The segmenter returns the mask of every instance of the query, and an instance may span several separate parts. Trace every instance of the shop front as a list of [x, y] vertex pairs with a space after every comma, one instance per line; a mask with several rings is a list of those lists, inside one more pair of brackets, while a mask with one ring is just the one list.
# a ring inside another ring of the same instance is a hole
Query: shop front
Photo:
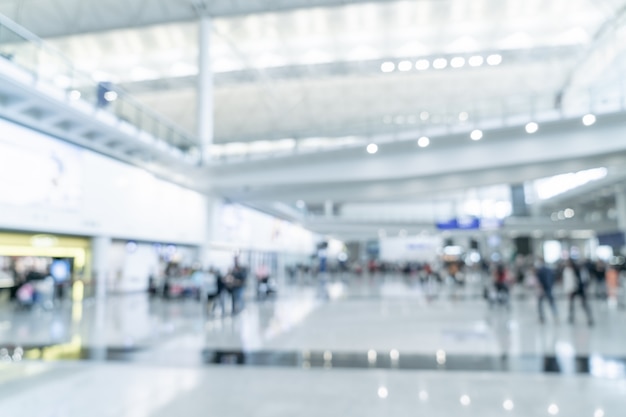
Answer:
[[64, 236], [49, 234], [33, 234], [6, 232], [0, 232], [0, 301], [16, 296], [20, 287], [28, 282], [36, 282], [48, 277], [52, 277], [54, 281], [54, 298], [65, 298], [82, 299], [86, 288], [90, 287], [91, 274], [90, 269], [90, 242], [88, 238]]

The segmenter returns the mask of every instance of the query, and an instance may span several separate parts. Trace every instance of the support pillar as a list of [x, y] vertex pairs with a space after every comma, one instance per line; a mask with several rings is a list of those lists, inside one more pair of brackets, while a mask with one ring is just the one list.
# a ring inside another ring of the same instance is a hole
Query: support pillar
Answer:
[[616, 210], [618, 227], [619, 231], [623, 233], [626, 232], [626, 189], [622, 188], [623, 187], [618, 187], [615, 192]]
[[326, 200], [324, 204], [324, 211], [325, 217], [329, 218], [333, 217], [334, 213], [334, 205], [333, 201], [330, 200]]
[[217, 230], [221, 220], [220, 217], [221, 207], [223, 202], [221, 198], [214, 195], [209, 195], [205, 197], [206, 201], [205, 211], [206, 215], [205, 230], [205, 234], [203, 242], [199, 249], [198, 259], [201, 263], [203, 268], [207, 268], [214, 265], [214, 261], [211, 254], [214, 243], [219, 240], [219, 236], [217, 236]]
[[96, 300], [103, 300], [106, 296], [107, 288], [107, 284], [109, 276], [109, 256], [112, 239], [109, 237], [103, 236], [93, 237], [91, 243], [92, 265], [93, 276], [95, 283], [95, 294]]
[[199, 23], [198, 56], [198, 75], [197, 98], [197, 134], [200, 142], [202, 161], [205, 165], [210, 159], [210, 150], [213, 143], [214, 129], [214, 106], [213, 75], [210, 56], [210, 49], [212, 26], [212, 19], [208, 16], [201, 16]]

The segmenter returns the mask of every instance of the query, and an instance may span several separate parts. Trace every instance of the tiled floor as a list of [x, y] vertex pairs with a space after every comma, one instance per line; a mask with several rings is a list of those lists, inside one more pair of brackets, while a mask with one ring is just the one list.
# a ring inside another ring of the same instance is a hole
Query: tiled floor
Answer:
[[[96, 360], [46, 362], [38, 360], [0, 363], [0, 416], [32, 417], [222, 415], [236, 416], [381, 415], [546, 415], [551, 404], [558, 405], [560, 415], [600, 417], [602, 409], [605, 416], [623, 415], [626, 395], [625, 369], [626, 339], [623, 324], [626, 312], [607, 308], [603, 302], [594, 301], [595, 328], [588, 328], [580, 315], [578, 324], [538, 323], [534, 296], [514, 300], [511, 311], [489, 308], [479, 295], [479, 285], [457, 292], [445, 287], [441, 297], [431, 300], [420, 286], [405, 284], [400, 278], [337, 282], [327, 287], [324, 298], [315, 286], [285, 287], [276, 300], [259, 303], [250, 300], [241, 315], [207, 318], [197, 301], [155, 301], [142, 294], [112, 297], [103, 303], [66, 304], [51, 310], [17, 310], [9, 306], [0, 306], [0, 345], [10, 347], [0, 358], [9, 361], [15, 346], [23, 346], [33, 358], [31, 347], [56, 345], [43, 351], [46, 359], [85, 356]], [[246, 356], [245, 367], [206, 364], [205, 351], [261, 352], [265, 362]], [[555, 366], [481, 366], [505, 358], [513, 363], [523, 364], [530, 360], [540, 364], [550, 356], [561, 374], [543, 373]], [[395, 355], [400, 359], [381, 370], [365, 361], [370, 350], [380, 356]], [[104, 348], [129, 349], [122, 364], [117, 356], [102, 354]], [[439, 355], [465, 362], [459, 367], [434, 364]], [[576, 374], [576, 357], [584, 361], [583, 373]], [[434, 365], [420, 368], [424, 357]], [[281, 357], [297, 358], [293, 361], [280, 362]], [[453, 369], [474, 369], [469, 374]], [[561, 313], [565, 312], [564, 302], [559, 303]], [[355, 370], [353, 358], [360, 358]]]

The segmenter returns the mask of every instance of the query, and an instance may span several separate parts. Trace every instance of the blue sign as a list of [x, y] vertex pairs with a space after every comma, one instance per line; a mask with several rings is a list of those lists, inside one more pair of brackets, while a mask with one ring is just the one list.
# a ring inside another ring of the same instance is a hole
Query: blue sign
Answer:
[[477, 217], [470, 216], [468, 217], [455, 218], [444, 221], [440, 221], [436, 223], [437, 229], [442, 230], [477, 230], [481, 228], [481, 219]]

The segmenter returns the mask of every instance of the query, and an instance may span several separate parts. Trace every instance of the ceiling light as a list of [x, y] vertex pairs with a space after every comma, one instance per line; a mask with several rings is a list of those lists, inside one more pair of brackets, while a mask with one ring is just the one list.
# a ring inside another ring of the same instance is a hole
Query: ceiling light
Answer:
[[415, 68], [418, 70], [425, 70], [429, 68], [430, 66], [430, 62], [426, 59], [421, 59], [417, 61], [416, 60]]
[[605, 414], [603, 409], [596, 409], [594, 413], [594, 417], [604, 417]]
[[585, 126], [589, 126], [593, 125], [596, 121], [596, 116], [592, 114], [588, 114], [584, 116], [583, 115], [582, 121]]
[[559, 409], [557, 405], [555, 404], [551, 404], [548, 408], [548, 413], [552, 415], [556, 415], [559, 413]]
[[460, 397], [460, 403], [464, 406], [469, 406], [471, 403], [471, 399], [468, 395], [464, 395]]
[[483, 138], [483, 133], [481, 130], [477, 129], [471, 132], [470, 136], [472, 140], [477, 141]]
[[469, 65], [473, 67], [477, 67], [481, 66], [484, 62], [484, 58], [481, 56], [477, 56], [479, 55], [475, 56], [472, 56], [469, 60]]
[[404, 72], [410, 71], [411, 70], [413, 66], [411, 62], [409, 61], [401, 61], [398, 65], [398, 70]]
[[422, 137], [420, 137], [417, 142], [418, 146], [423, 148], [429, 146], [430, 142], [430, 140], [428, 137], [424, 136]]
[[378, 394], [379, 398], [384, 399], [388, 397], [388, 391], [386, 387], [379, 387], [378, 392]]
[[399, 351], [396, 349], [392, 349], [390, 352], [390, 359], [393, 360], [398, 360], [399, 358]]
[[487, 57], [487, 61], [488, 65], [495, 66], [501, 64], [502, 60], [502, 56], [498, 54], [494, 54]]
[[565, 218], [573, 218], [575, 214], [575, 212], [573, 209], [569, 208], [566, 208], [563, 213]]
[[534, 122], [529, 122], [525, 127], [526, 132], [530, 134], [536, 133], [538, 130], [538, 124]]
[[434, 60], [433, 64], [433, 68], [438, 69], [442, 69], [446, 68], [448, 63], [446, 59], [444, 58], [438, 58]]
[[420, 119], [423, 121], [425, 121], [429, 119], [430, 115], [428, 112], [424, 111], [420, 113]]
[[450, 62], [451, 66], [454, 68], [460, 68], [464, 66], [465, 64], [465, 59], [462, 57], [454, 57]]
[[463, 111], [464, 112], [459, 113], [459, 120], [462, 121], [467, 121], [469, 117], [469, 115], [468, 113]]
[[392, 62], [383, 62], [385, 63], [381, 64], [381, 71], [385, 73], [389, 73], [394, 71], [395, 69], [395, 64]]
[[378, 149], [378, 147], [376, 144], [372, 143], [368, 145], [366, 149], [369, 154], [373, 154], [377, 153]]
[[514, 404], [512, 400], [508, 399], [503, 402], [503, 408], [508, 411], [509, 411], [513, 410], [514, 406]]

